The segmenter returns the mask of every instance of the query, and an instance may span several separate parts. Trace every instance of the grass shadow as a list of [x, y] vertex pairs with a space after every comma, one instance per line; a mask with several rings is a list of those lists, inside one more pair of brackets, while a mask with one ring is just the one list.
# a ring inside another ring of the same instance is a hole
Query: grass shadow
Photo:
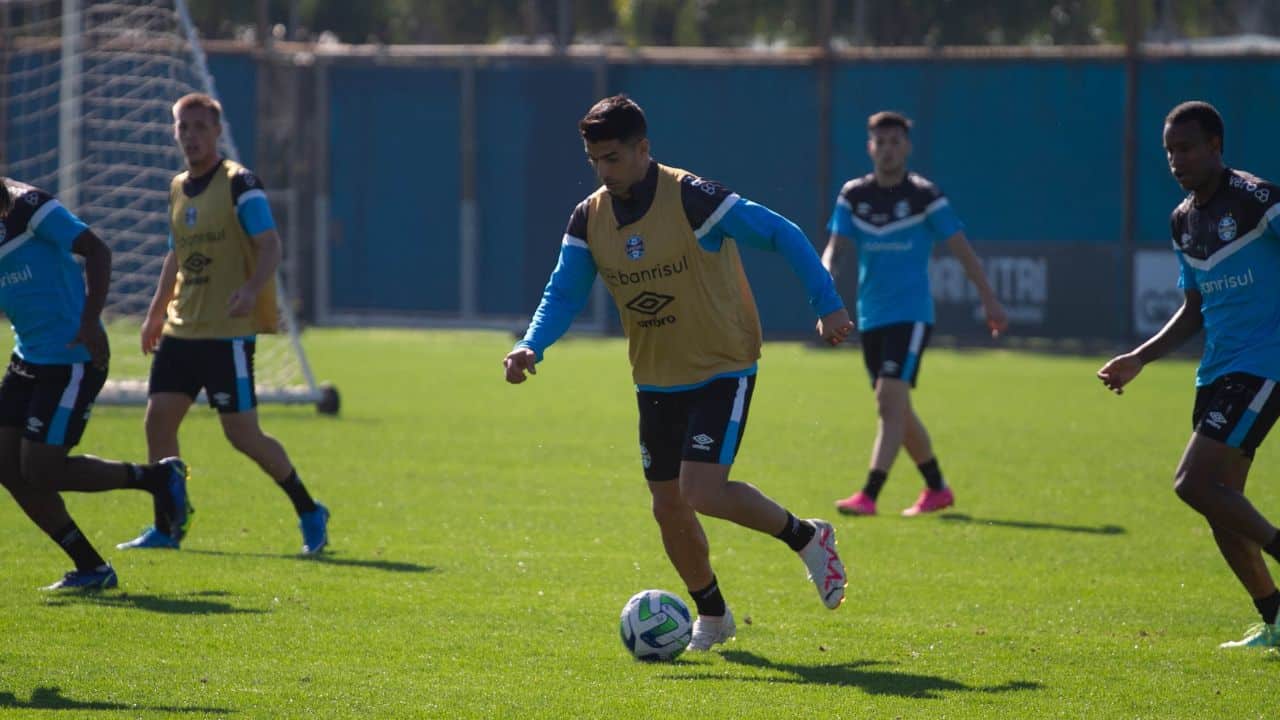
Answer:
[[47, 605], [57, 607], [86, 604], [99, 606], [141, 610], [158, 613], [186, 615], [265, 614], [266, 610], [251, 608], [240, 608], [215, 598], [231, 596], [227, 591], [202, 591], [179, 596], [165, 596], [123, 591], [56, 595], [46, 601]]
[[139, 704], [89, 700], [78, 700], [64, 696], [59, 687], [37, 687], [32, 692], [30, 700], [24, 701], [18, 699], [14, 693], [0, 690], [0, 709], [63, 710], [140, 712], [153, 712], [169, 714], [184, 713], [197, 713], [207, 715], [227, 715], [236, 711], [224, 708], [205, 707], [149, 706]]
[[195, 549], [191, 550], [184, 549], [182, 552], [186, 553], [226, 557], [237, 557], [260, 558], [300, 561], [339, 566], [365, 568], [390, 572], [413, 573], [427, 573], [436, 571], [436, 566], [399, 561], [346, 558], [332, 552], [323, 552], [317, 555], [234, 552]]
[[1033, 681], [1013, 681], [991, 686], [973, 686], [942, 677], [879, 668], [896, 664], [884, 661], [860, 660], [844, 663], [813, 665], [774, 662], [762, 656], [747, 651], [727, 650], [720, 653], [725, 660], [735, 664], [787, 673], [791, 677], [762, 677], [752, 678], [730, 677], [720, 674], [666, 676], [670, 679], [690, 680], [727, 679], [758, 682], [807, 684], [857, 688], [871, 695], [893, 696], [923, 699], [936, 699], [946, 692], [975, 692], [992, 694], [1043, 689], [1043, 684]]
[[1008, 520], [981, 518], [975, 518], [963, 513], [948, 512], [938, 515], [939, 520], [960, 523], [967, 523], [1032, 530], [1042, 530], [1101, 535], [1117, 535], [1126, 534], [1127, 530], [1121, 526], [1110, 524], [1095, 526], [1058, 524], [1054, 523]]

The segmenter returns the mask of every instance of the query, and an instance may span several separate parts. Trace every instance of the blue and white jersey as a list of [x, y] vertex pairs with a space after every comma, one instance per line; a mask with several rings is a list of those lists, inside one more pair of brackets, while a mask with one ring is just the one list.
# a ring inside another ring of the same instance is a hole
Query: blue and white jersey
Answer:
[[1199, 290], [1205, 337], [1205, 348], [1197, 374], [1197, 386], [1207, 385], [1228, 372], [1243, 372], [1280, 382], [1280, 280], [1280, 188], [1249, 173], [1226, 168], [1220, 188], [1204, 206], [1197, 206], [1191, 194], [1171, 214], [1172, 241], [1180, 264], [1179, 288]]
[[854, 242], [859, 263], [857, 317], [859, 331], [902, 322], [934, 323], [934, 306], [929, 282], [928, 263], [935, 243], [947, 239], [964, 228], [943, 193], [932, 183], [918, 174], [908, 173], [903, 182], [889, 189], [878, 185], [873, 174], [848, 181], [839, 192], [828, 230]]
[[83, 345], [67, 346], [77, 335], [85, 300], [85, 283], [82, 269], [71, 254], [73, 241], [88, 227], [47, 192], [10, 180], [5, 188], [12, 200], [12, 206], [0, 225], [0, 309], [8, 316], [15, 334], [17, 355], [33, 364], [68, 364], [90, 361], [89, 353]]

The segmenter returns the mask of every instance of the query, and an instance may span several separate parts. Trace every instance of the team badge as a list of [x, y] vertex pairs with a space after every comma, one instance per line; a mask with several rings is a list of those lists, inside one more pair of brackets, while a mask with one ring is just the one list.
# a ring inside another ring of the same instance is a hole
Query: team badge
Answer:
[[23, 195], [23, 200], [31, 206], [36, 206], [40, 204], [40, 197], [39, 193], [33, 190], [28, 192]]
[[625, 245], [626, 254], [633, 261], [641, 258], [644, 254], [644, 244], [640, 235], [633, 235], [627, 238]]
[[197, 209], [193, 205], [186, 208], [184, 220], [188, 227], [194, 227], [197, 222]]
[[643, 469], [649, 469], [652, 464], [652, 459], [647, 446], [642, 442], [640, 447], [641, 453], [641, 458]]
[[1218, 236], [1222, 242], [1230, 242], [1236, 238], [1237, 234], [1237, 222], [1229, 213], [1219, 221], [1217, 228]]
[[896, 203], [893, 209], [893, 214], [896, 219], [903, 219], [910, 213], [910, 207], [908, 201], [904, 199]]
[[1191, 233], [1187, 232], [1182, 232], [1179, 243], [1180, 247], [1185, 249], [1191, 246], [1192, 242], [1192, 237]]

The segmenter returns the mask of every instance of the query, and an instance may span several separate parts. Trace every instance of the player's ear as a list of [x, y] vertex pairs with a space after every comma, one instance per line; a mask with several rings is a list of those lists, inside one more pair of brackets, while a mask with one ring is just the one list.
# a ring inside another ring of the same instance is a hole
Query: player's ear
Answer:
[[640, 154], [647, 157], [650, 153], [650, 142], [648, 138], [644, 136], [637, 144], [637, 149]]

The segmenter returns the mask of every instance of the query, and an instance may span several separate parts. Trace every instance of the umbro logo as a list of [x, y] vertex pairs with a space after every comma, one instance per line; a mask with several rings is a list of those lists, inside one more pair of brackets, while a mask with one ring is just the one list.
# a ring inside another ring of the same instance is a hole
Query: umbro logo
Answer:
[[30, 416], [27, 421], [27, 432], [38, 433], [45, 424], [36, 416]]
[[648, 291], [644, 291], [629, 301], [625, 306], [632, 311], [654, 316], [674, 300], [673, 296], [665, 295]]
[[198, 252], [189, 256], [183, 263], [183, 268], [193, 274], [200, 274], [213, 262], [212, 259]]
[[711, 449], [710, 446], [714, 444], [715, 439], [704, 433], [701, 433], [692, 437], [693, 444], [693, 448], [706, 451]]
[[890, 360], [884, 362], [881, 369], [882, 373], [889, 374], [896, 374], [900, 369], [900, 365], [895, 361]]

